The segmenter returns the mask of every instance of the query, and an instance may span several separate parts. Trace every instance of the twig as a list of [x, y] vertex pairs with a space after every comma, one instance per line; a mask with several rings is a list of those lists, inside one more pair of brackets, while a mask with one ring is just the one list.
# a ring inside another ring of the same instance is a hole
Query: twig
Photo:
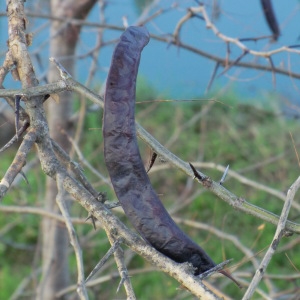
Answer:
[[207, 94], [210, 89], [212, 85], [214, 80], [216, 77], [217, 72], [220, 65], [220, 64], [221, 63], [217, 62], [216, 63], [213, 70], [212, 74], [206, 89], [205, 94], [206, 92]]
[[[204, 230], [211, 233], [218, 238], [229, 241], [246, 256], [242, 261], [242, 262], [247, 261], [251, 261], [254, 267], [258, 267], [258, 263], [254, 253], [247, 247], [241, 243], [241, 242], [236, 236], [227, 233], [212, 226], [208, 224], [190, 220], [174, 217], [174, 219], [177, 223], [192, 227], [197, 229]], [[240, 263], [238, 263], [234, 265], [229, 269], [236, 269], [236, 267], [240, 265]]]
[[110, 186], [111, 186], [110, 180], [103, 176], [98, 170], [94, 168], [84, 156], [81, 151], [79, 147], [75, 142], [73, 138], [68, 135], [67, 136], [68, 140], [69, 140], [73, 147], [75, 151], [78, 156], [79, 161], [84, 165], [95, 175], [99, 178], [106, 184]]
[[267, 58], [269, 62], [272, 69], [272, 79], [274, 90], [276, 87], [276, 73], [274, 71], [275, 66], [274, 65], [272, 58], [273, 57], [269, 57]]
[[[247, 213], [259, 218], [272, 224], [278, 225], [279, 216], [254, 205], [248, 202], [244, 198], [242, 202], [240, 198], [235, 195], [216, 182], [212, 181], [209, 187], [207, 188], [227, 203], [236, 209]], [[176, 156], [171, 152], [165, 148], [146, 131], [143, 127], [136, 123], [136, 128], [138, 136], [156, 152], [156, 153], [174, 166], [181, 170], [186, 174], [192, 177], [195, 176], [188, 164]], [[58, 82], [60, 87], [64, 86], [68, 90], [72, 90], [86, 97], [98, 105], [103, 106], [103, 98], [77, 82], [72, 78], [68, 78], [67, 82], [60, 81]], [[289, 221], [287, 223], [287, 229], [291, 231], [291, 232], [300, 233], [300, 224]], [[43, 95], [47, 93], [46, 85], [43, 87], [39, 87], [38, 91]], [[26, 89], [32, 93], [35, 89]], [[201, 179], [199, 182], [202, 184]], [[203, 173], [202, 176], [206, 176]]]
[[[119, 273], [121, 277], [121, 279], [117, 288], [117, 294], [123, 284], [127, 295], [127, 299], [130, 300], [135, 300], [136, 298], [135, 293], [133, 287], [131, 283], [130, 276], [128, 275], [128, 271], [125, 263], [124, 256], [124, 252], [122, 248], [118, 247], [114, 253], [115, 262], [116, 262]], [[115, 239], [110, 233], [106, 231], [107, 235], [109, 239], [110, 243], [114, 243]]]
[[232, 261], [232, 259], [228, 259], [230, 260], [227, 260], [217, 265], [213, 268], [199, 275], [199, 277], [202, 281], [205, 277], [206, 278], [210, 276], [217, 272], [219, 272], [219, 271], [224, 269], [224, 267]]
[[[102, 224], [105, 230], [114, 234], [113, 238], [117, 240], [120, 236], [124, 239], [124, 243], [137, 253], [155, 265], [159, 267], [160, 270], [168, 273], [193, 293], [197, 297], [209, 300], [210, 299], [220, 299], [209, 290], [194, 276], [190, 273], [180, 264], [178, 264], [173, 261], [146, 244], [140, 237], [130, 231], [108, 210], [99, 202], [93, 199], [90, 194], [79, 186], [71, 177], [67, 176], [63, 182], [65, 188], [80, 204], [97, 218]], [[117, 231], [112, 231], [111, 228], [117, 228]]]
[[[241, 202], [240, 198], [224, 188], [225, 187], [219, 185], [219, 183], [212, 181], [210, 186], [207, 188], [230, 205], [234, 206], [235, 209], [248, 213], [263, 220], [276, 225], [278, 224], [279, 216], [247, 202], [244, 198]], [[153, 149], [156, 153], [174, 166], [178, 168], [188, 175], [194, 178], [194, 174], [191, 170], [190, 166], [165, 148], [146, 131], [143, 127], [136, 123], [137, 133], [141, 139]], [[53, 93], [57, 87], [61, 91], [65, 89], [74, 91], [86, 97], [98, 105], [103, 106], [103, 101], [102, 97], [96, 94], [77, 82], [72, 78], [68, 78], [67, 82], [61, 81], [51, 85]], [[20, 92], [26, 92], [32, 95], [36, 90], [40, 95], [44, 95], [48, 92], [48, 85], [35, 88], [29, 88], [25, 90], [15, 90], [13, 94]], [[287, 224], [287, 229], [291, 231], [291, 232], [300, 233], [300, 224], [288, 221]], [[1, 189], [0, 191], [0, 200], [1, 198]], [[0, 89], [0, 97], [2, 91]], [[202, 183], [201, 180], [198, 182]]]
[[300, 52], [300, 51], [295, 49], [288, 46], [283, 46], [279, 48], [273, 50], [262, 52], [264, 51], [257, 51], [250, 49], [237, 38], [233, 38], [225, 35], [220, 32], [210, 19], [208, 15], [204, 6], [205, 5], [201, 5], [198, 7], [190, 7], [190, 11], [194, 14], [201, 13], [205, 21], [206, 25], [206, 28], [212, 30], [215, 35], [225, 42], [234, 44], [238, 47], [244, 51], [248, 52], [254, 56], [263, 57], [267, 58], [275, 54], [282, 52], [290, 52], [299, 54]]
[[256, 289], [264, 274], [269, 263], [277, 248], [280, 241], [284, 235], [286, 230], [286, 224], [291, 205], [297, 191], [300, 187], [300, 175], [292, 185], [288, 191], [287, 195], [278, 224], [273, 240], [260, 264], [259, 268], [256, 271], [255, 275], [252, 280], [252, 281], [243, 297], [243, 300], [251, 299]]
[[[35, 207], [25, 206], [2, 205], [1, 205], [0, 207], [0, 211], [3, 212], [9, 213], [26, 214], [35, 214], [40, 216], [54, 219], [59, 222], [63, 222], [65, 221], [64, 217], [59, 214], [54, 213], [49, 211], [45, 209]], [[82, 218], [71, 218], [71, 222], [74, 224], [85, 224], [85, 220]]]
[[[89, 287], [99, 286], [99, 285], [107, 282], [111, 282], [111, 281], [116, 279], [119, 277], [119, 273], [115, 271], [111, 273], [101, 276], [87, 282], [86, 286]], [[143, 274], [149, 272], [157, 271], [157, 268], [153, 267], [148, 267], [150, 268], [146, 268], [130, 270], [130, 276], [135, 275]], [[76, 290], [76, 285], [71, 285], [66, 288], [63, 289], [56, 295], [58, 298]]]
[[18, 134], [19, 128], [20, 109], [20, 100], [21, 102], [22, 95], [16, 95], [15, 98], [15, 128], [17, 139], [19, 138]]
[[68, 154], [53, 140], [52, 141], [52, 145], [55, 152], [57, 156], [60, 161], [65, 167], [67, 169], [71, 169], [76, 179], [83, 184], [83, 185], [95, 198], [99, 198], [99, 193], [95, 190], [86, 177], [79, 164], [72, 160]]
[[12, 183], [15, 178], [20, 172], [25, 164], [27, 155], [31, 149], [36, 139], [36, 133], [32, 128], [25, 136], [23, 141], [22, 142], [12, 163], [8, 169], [4, 176], [0, 182], [0, 202], [10, 187]]
[[117, 239], [112, 245], [111, 247], [107, 252], [101, 259], [90, 273], [85, 280], [85, 283], [87, 283], [102, 267], [114, 253], [119, 247], [121, 243], [121, 239]]
[[58, 193], [56, 199], [56, 201], [64, 218], [64, 221], [70, 237], [70, 242], [73, 247], [75, 253], [77, 265], [78, 274], [77, 283], [77, 292], [81, 300], [88, 300], [88, 295], [86, 289], [84, 278], [84, 269], [82, 257], [82, 251], [74, 228], [70, 219], [70, 216], [64, 199], [66, 194], [63, 185], [63, 177], [59, 173], [57, 176], [57, 181]]
[[30, 124], [28, 123], [30, 122], [25, 122], [13, 137], [10, 141], [5, 144], [7, 145], [5, 145], [0, 149], [0, 153], [4, 151], [10, 147], [16, 142], [18, 141], [18, 137], [20, 137], [28, 128]]
[[227, 64], [224, 69], [218, 76], [219, 77], [226, 73], [230, 68], [234, 66], [247, 54], [248, 54], [248, 51], [245, 50], [241, 55], [237, 57], [234, 61]]

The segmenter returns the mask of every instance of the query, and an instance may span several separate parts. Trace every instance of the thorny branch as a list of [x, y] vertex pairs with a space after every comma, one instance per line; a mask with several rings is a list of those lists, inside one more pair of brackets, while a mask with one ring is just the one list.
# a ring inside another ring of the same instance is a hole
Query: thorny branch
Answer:
[[[274, 68], [271, 66], [260, 64], [244, 62], [233, 60], [226, 58], [219, 57], [188, 44], [186, 44], [180, 40], [179, 36], [181, 28], [185, 23], [195, 15], [204, 13], [207, 19], [203, 18], [212, 30], [210, 26], [213, 25], [214, 33], [227, 44], [233, 43], [243, 50], [248, 51], [248, 47], [242, 43], [243, 39], [229, 37], [221, 33], [215, 26], [208, 16], [205, 6], [201, 5], [200, 7], [193, 7], [189, 8], [187, 14], [178, 23], [172, 35], [162, 36], [151, 34], [151, 38], [162, 42], [175, 45], [188, 51], [193, 52], [208, 59], [215, 61], [216, 63], [225, 67], [229, 65], [234, 65], [240, 67], [266, 71], [288, 76], [292, 78], [300, 79], [300, 74], [293, 72], [290, 70], [280, 67]], [[83, 26], [97, 28], [114, 30], [122, 32], [124, 27], [111, 24], [92, 22], [79, 19], [68, 19], [52, 16], [48, 14], [39, 13], [35, 13], [31, 11], [26, 12], [27, 16], [34, 18], [40, 18], [49, 20], [65, 22], [65, 24], [70, 24], [78, 26]], [[271, 51], [263, 52], [251, 50], [251, 54], [261, 56], [267, 58], [274, 54], [288, 51], [298, 53], [294, 46], [284, 46]], [[13, 67], [13, 63], [9, 63], [8, 63], [5, 69], [0, 68], [0, 78], [3, 71], [5, 74]], [[157, 15], [161, 14], [162, 12], [176, 8], [176, 6], [158, 12]], [[148, 20], [142, 20], [143, 25]], [[11, 62], [11, 59], [7, 60]]]
[[[19, 151], [22, 155], [20, 163], [16, 164], [8, 171], [8, 175], [1, 182], [0, 188], [5, 188], [1, 194], [1, 198], [4, 196], [13, 180], [24, 164], [26, 156], [35, 141], [42, 169], [44, 173], [56, 180], [59, 185], [60, 191], [65, 190], [77, 200], [94, 216], [101, 222], [109, 237], [114, 239], [123, 238], [125, 244], [166, 272], [171, 273], [179, 282], [183, 284], [194, 294], [199, 297], [206, 297], [206, 299], [219, 299], [214, 294], [203, 285], [201, 281], [192, 275], [185, 269], [183, 265], [179, 265], [168, 259], [147, 245], [137, 236], [129, 232], [127, 228], [102, 204], [77, 181], [72, 178], [65, 168], [58, 160], [54, 152], [52, 142], [49, 136], [48, 126], [43, 107], [43, 97], [35, 95], [31, 97], [26, 97], [25, 106], [30, 119], [30, 129], [24, 138], [31, 137], [30, 133], [34, 133], [34, 138], [24, 152]], [[30, 88], [38, 85], [26, 46], [26, 40], [24, 37], [25, 25], [25, 21], [23, 1], [11, 0], [8, 6], [8, 14], [10, 18], [10, 25], [13, 26], [14, 22], [19, 22], [16, 29], [11, 29], [12, 35], [9, 40], [9, 46], [13, 49], [12, 54], [23, 88]], [[82, 269], [80, 261], [80, 250], [76, 249], [79, 259], [79, 280], [82, 287]], [[121, 277], [125, 278], [124, 282], [129, 289], [130, 287], [127, 283], [127, 276], [121, 272]], [[79, 291], [79, 295], [85, 299], [85, 294], [84, 289]], [[61, 73], [66, 80], [69, 76], [62, 70]], [[15, 165], [19, 166], [13, 173], [11, 170]], [[70, 234], [72, 234], [72, 229], [70, 226]], [[124, 269], [121, 264], [119, 269]], [[65, 210], [63, 209], [64, 214], [66, 214]]]
[[287, 194], [286, 200], [283, 207], [274, 237], [271, 243], [254, 276], [251, 283], [248, 288], [244, 295], [243, 300], [247, 300], [251, 299], [255, 291], [265, 272], [267, 267], [271, 260], [281, 240], [286, 233], [286, 224], [291, 205], [296, 193], [300, 187], [300, 177], [298, 177], [296, 181], [292, 184]]
[[77, 287], [77, 292], [81, 300], [88, 300], [88, 295], [86, 289], [85, 283], [84, 268], [82, 256], [82, 251], [74, 228], [70, 219], [68, 208], [65, 202], [65, 191], [62, 186], [62, 179], [58, 174], [57, 179], [58, 193], [56, 199], [57, 203], [64, 218], [65, 224], [67, 228], [70, 238], [70, 242], [73, 247], [75, 254], [77, 265], [78, 270]]
[[[197, 179], [206, 188], [230, 205], [238, 210], [252, 215], [275, 225], [279, 222], [279, 217], [276, 215], [252, 204], [234, 194], [218, 183], [209, 178], [209, 184], [205, 184]], [[184, 173], [193, 178], [195, 177], [188, 163], [183, 161], [163, 146], [140, 125], [136, 123], [137, 134], [150, 148], [172, 165], [183, 171]], [[77, 82], [71, 77], [69, 77], [63, 84], [60, 80], [57, 83], [41, 86], [37, 89], [37, 93], [42, 94], [48, 91], [52, 93], [59, 91], [64, 84], [67, 90], [72, 90], [84, 96], [100, 106], [103, 106], [103, 101], [102, 97], [96, 94]], [[287, 223], [287, 229], [295, 233], [300, 233], [300, 224], [289, 221]], [[29, 89], [25, 90], [19, 90], [19, 93], [26, 95], [26, 91], [30, 94], [34, 93], [34, 89]], [[208, 178], [207, 176], [199, 172], [204, 178]], [[6, 91], [0, 91], [3, 95]], [[8, 90], [7, 93], [9, 94], [12, 92]]]
[[295, 49], [293, 46], [284, 46], [273, 50], [267, 51], [258, 51], [248, 48], [245, 44], [241, 42], [241, 39], [237, 38], [233, 38], [226, 35], [221, 32], [213, 23], [209, 17], [206, 10], [205, 5], [201, 5], [197, 7], [190, 7], [186, 16], [184, 16], [182, 20], [178, 22], [173, 34], [175, 40], [178, 40], [180, 31], [184, 23], [188, 21], [191, 18], [198, 14], [201, 14], [206, 24], [206, 28], [212, 30], [214, 34], [222, 40], [227, 44], [233, 44], [240, 48], [243, 53], [248, 53], [254, 56], [268, 58], [276, 54], [283, 52], [288, 52], [293, 53], [300, 54], [300, 50]]
[[[25, 134], [27, 127], [19, 130], [17, 136], [25, 133], [24, 139], [12, 163], [0, 183], [0, 201], [7, 192], [16, 176], [22, 169], [26, 161], [26, 157], [35, 142], [36, 144], [42, 167], [46, 174], [57, 180], [58, 185], [72, 195], [85, 208], [100, 221], [111, 240], [112, 244], [122, 238], [125, 244], [165, 272], [172, 273], [174, 277], [198, 297], [207, 297], [204, 299], [218, 299], [199, 280], [190, 274], [184, 266], [176, 264], [145, 244], [143, 240], [131, 232], [108, 210], [106, 206], [97, 201], [97, 193], [90, 185], [80, 169], [49, 137], [47, 122], [44, 116], [43, 104], [44, 96], [50, 93], [56, 93], [66, 90], [71, 90], [85, 96], [99, 105], [103, 105], [101, 97], [90, 91], [75, 81], [67, 74], [63, 72], [62, 80], [48, 85], [39, 86], [33, 70], [26, 46], [26, 37], [24, 33], [26, 26], [26, 18], [23, 12], [23, 1], [11, 1], [20, 8], [18, 16], [15, 11], [9, 11], [11, 29], [10, 27], [9, 50], [5, 62], [0, 70], [0, 80], [1, 85], [6, 74], [11, 71], [22, 81], [22, 90], [0, 90], [0, 97], [13, 97], [18, 94], [26, 95], [25, 110], [21, 112], [20, 120], [30, 120], [30, 128]], [[283, 47], [267, 52], [254, 51], [248, 48], [238, 39], [233, 39], [222, 34], [211, 22], [203, 6], [189, 9], [189, 15], [180, 23], [173, 35], [174, 39], [153, 36], [156, 40], [168, 41], [181, 47], [205, 56], [225, 66], [234, 65], [266, 70], [291, 76], [300, 79], [300, 75], [273, 66], [271, 56], [282, 51], [300, 53], [297, 49], [289, 47]], [[256, 56], [260, 56], [270, 59], [271, 67], [224, 60], [184, 44], [179, 39], [180, 26], [196, 13], [201, 13], [209, 29], [225, 42], [234, 44], [246, 52]], [[253, 205], [231, 193], [218, 183], [213, 181], [207, 176], [197, 171], [200, 176], [196, 178], [204, 187], [210, 190], [219, 197], [238, 210], [248, 213], [274, 224], [278, 224], [277, 231], [285, 229], [292, 232], [300, 233], [300, 225], [287, 220], [287, 214], [280, 217]], [[137, 130], [140, 137], [158, 154], [191, 177], [196, 176], [187, 163], [181, 160], [156, 141], [147, 131], [137, 124]], [[119, 270], [125, 285], [128, 278], [127, 271], [120, 258]], [[78, 262], [79, 275], [78, 281], [83, 283], [83, 266]], [[130, 295], [131, 284], [128, 279], [127, 295]], [[70, 167], [76, 180], [67, 172]], [[109, 26], [115, 30], [124, 30], [116, 26]], [[80, 255], [80, 245], [76, 254]], [[288, 196], [291, 202], [294, 196]], [[67, 21], [76, 23], [75, 19]], [[18, 24], [13, 25], [16, 19]], [[125, 273], [122, 277], [122, 268]], [[117, 235], [114, 229], [118, 229]], [[164, 264], [160, 264], [163, 259]], [[95, 26], [99, 24], [91, 24]]]
[[2, 199], [8, 191], [16, 176], [20, 173], [26, 162], [26, 158], [33, 145], [36, 140], [36, 132], [32, 127], [27, 134], [25, 136], [18, 150], [12, 163], [3, 177], [0, 182], [0, 200], [3, 200]]

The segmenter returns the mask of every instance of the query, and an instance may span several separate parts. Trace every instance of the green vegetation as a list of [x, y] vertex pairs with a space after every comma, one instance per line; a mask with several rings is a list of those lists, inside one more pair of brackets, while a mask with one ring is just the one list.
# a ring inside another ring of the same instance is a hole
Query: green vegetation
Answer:
[[[231, 169], [248, 178], [285, 193], [291, 184], [299, 175], [299, 167], [290, 134], [294, 137], [296, 149], [300, 142], [298, 132], [298, 121], [282, 115], [279, 104], [270, 99], [254, 100], [250, 104], [244, 103], [233, 93], [224, 96], [216, 101], [200, 101], [186, 102], [182, 101], [166, 102], [157, 102], [156, 92], [141, 79], [142, 86], [137, 93], [138, 102], [149, 100], [154, 101], [137, 104], [137, 119], [148, 131], [173, 152], [184, 160], [192, 162], [210, 162], [225, 166], [229, 164]], [[174, 217], [207, 224], [239, 239], [240, 243], [251, 250], [257, 259], [261, 258], [275, 231], [275, 227], [253, 217], [238, 212], [194, 182], [190, 185], [190, 179], [178, 170], [169, 167], [158, 158], [150, 175], [151, 181], [170, 212], [176, 209]], [[26, 276], [30, 276], [40, 263], [39, 240], [39, 229], [41, 216], [29, 214], [13, 214], [0, 211], [0, 280], [1, 284], [0, 299], [8, 299]], [[125, 254], [128, 259], [128, 267], [132, 272], [132, 281], [138, 299], [194, 299], [189, 293], [180, 287], [178, 283], [170, 277], [155, 270], [145, 261], [126, 250]], [[255, 270], [249, 260], [242, 262], [244, 255], [231, 241], [216, 236], [211, 232], [181, 224], [182, 228], [209, 253], [216, 263], [234, 257], [233, 265], [238, 264], [237, 270], [249, 275], [241, 278], [248, 281]], [[88, 112], [80, 145], [82, 152], [92, 165], [107, 177], [102, 152], [103, 147], [101, 135], [102, 118], [99, 112]], [[3, 205], [11, 205], [43, 207], [43, 189], [45, 178], [37, 167], [27, 174], [30, 185], [23, 181], [4, 198]], [[90, 271], [109, 248], [105, 234], [99, 226], [95, 232], [88, 222], [75, 226], [82, 243], [86, 274]], [[267, 193], [241, 183], [235, 179], [228, 177], [224, 185], [231, 191], [256, 205], [278, 214], [282, 209], [283, 201]], [[293, 236], [283, 240], [268, 269], [269, 274], [290, 274], [295, 273], [293, 265], [300, 265], [299, 244], [290, 244], [298, 238]], [[112, 258], [104, 267], [100, 275], [113, 274], [109, 280], [89, 289], [91, 299], [116, 299], [123, 299], [125, 295], [123, 289], [116, 295], [119, 278]], [[208, 280], [235, 299], [240, 299], [243, 293], [225, 277]], [[93, 186], [102, 192], [106, 192], [109, 200], [116, 200], [113, 192], [86, 167], [82, 165]], [[273, 280], [278, 291], [300, 285], [300, 280], [289, 280]], [[1, 155], [1, 167], [1, 177], [12, 160], [14, 149]], [[223, 176], [219, 170], [201, 168], [201, 171], [217, 181]], [[72, 215], [84, 218], [87, 214], [78, 204], [72, 206]], [[140, 141], [143, 159], [146, 165], [150, 158], [150, 149]], [[71, 249], [70, 267], [74, 283], [77, 277], [75, 260]], [[298, 209], [292, 209], [289, 219], [300, 223], [300, 215]], [[116, 213], [126, 224], [130, 226], [119, 208]], [[34, 293], [38, 277], [28, 286]], [[261, 283], [260, 288], [267, 293], [267, 287]], [[141, 274], [141, 268], [146, 268], [146, 272]], [[31, 299], [29, 295], [23, 295], [25, 299]], [[156, 167], [166, 167], [158, 171]]]

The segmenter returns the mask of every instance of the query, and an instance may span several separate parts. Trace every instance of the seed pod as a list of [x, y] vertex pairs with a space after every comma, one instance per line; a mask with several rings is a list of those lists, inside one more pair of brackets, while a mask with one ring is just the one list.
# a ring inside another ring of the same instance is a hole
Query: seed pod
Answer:
[[[135, 228], [145, 240], [157, 250], [178, 263], [190, 262], [195, 268], [195, 276], [212, 268], [215, 264], [205, 251], [188, 237], [176, 224], [170, 216], [152, 187], [140, 155], [137, 141], [135, 125], [135, 100], [136, 80], [141, 52], [149, 41], [149, 35], [145, 27], [129, 27], [122, 35], [115, 49], [107, 80], [105, 98], [103, 122], [104, 150], [105, 162], [116, 194], [127, 216]], [[227, 276], [231, 276], [224, 271], [219, 271]]]
[[278, 24], [273, 8], [271, 0], [261, 0], [261, 4], [263, 9], [264, 15], [269, 27], [273, 34], [273, 37], [275, 41], [277, 40], [280, 34], [280, 30]]

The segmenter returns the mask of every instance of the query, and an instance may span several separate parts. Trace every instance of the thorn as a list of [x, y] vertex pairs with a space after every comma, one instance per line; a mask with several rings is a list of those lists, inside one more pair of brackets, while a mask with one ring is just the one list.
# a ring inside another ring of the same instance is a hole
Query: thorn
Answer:
[[101, 269], [103, 265], [107, 262], [111, 255], [115, 254], [114, 253], [119, 247], [122, 242], [122, 239], [120, 238], [118, 238], [113, 244], [111, 247], [98, 263], [88, 276], [85, 281], [86, 284], [100, 269]]
[[69, 74], [68, 71], [53, 57], [51, 57], [49, 58], [50, 62], [51, 62], [55, 64], [60, 73], [61, 78], [65, 80], [69, 79], [70, 78], [71, 78], [70, 72]]
[[204, 179], [204, 177], [200, 175], [200, 174], [196, 169], [190, 162], [189, 164], [194, 174], [194, 179], [196, 178], [200, 180], [201, 181], [205, 180]]
[[232, 67], [236, 64], [247, 54], [248, 54], [249, 51], [248, 50], [244, 50], [242, 54], [234, 61], [231, 64], [224, 68], [224, 70], [217, 76], [219, 77], [224, 74]]
[[22, 170], [19, 172], [20, 174], [23, 178], [27, 184], [28, 186], [29, 184], [29, 182], [24, 172]]
[[157, 153], [155, 152], [153, 152], [151, 158], [150, 163], [149, 161], [149, 165], [146, 171], [147, 174], [151, 169], [154, 164], [157, 157]]
[[91, 214], [89, 214], [85, 220], [85, 221], [89, 221], [87, 220], [91, 219], [93, 226], [94, 230], [96, 230], [96, 221], [95, 223], [96, 218]]
[[271, 57], [268, 57], [269, 62], [272, 70], [272, 80], [274, 88], [275, 90], [276, 86], [276, 76], [275, 67], [273, 63], [273, 61]]
[[205, 93], [209, 93], [208, 92], [210, 89], [216, 76], [218, 68], [219, 68], [220, 64], [221, 63], [217, 62], [214, 67], [213, 72], [210, 79], [207, 87]]
[[219, 183], [220, 185], [224, 185], [223, 184], [228, 173], [229, 167], [229, 166], [228, 164], [225, 170]]

